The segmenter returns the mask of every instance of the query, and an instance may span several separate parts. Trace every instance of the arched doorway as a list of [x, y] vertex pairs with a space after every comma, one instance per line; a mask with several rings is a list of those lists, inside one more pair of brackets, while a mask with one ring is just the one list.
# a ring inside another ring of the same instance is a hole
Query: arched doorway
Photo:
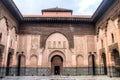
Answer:
[[17, 72], [17, 76], [20, 76], [20, 69], [21, 59], [21, 55], [19, 53], [18, 58], [18, 63]]
[[31, 70], [33, 71], [30, 71], [31, 75], [38, 75], [38, 72], [37, 68], [38, 64], [38, 59], [37, 55], [32, 55], [30, 58], [30, 64], [32, 69]]
[[95, 55], [91, 54], [88, 58], [89, 71], [90, 76], [92, 73], [92, 75], [96, 75], [95, 64]]
[[114, 49], [113, 48], [111, 56], [112, 60], [114, 63], [114, 65], [119, 65], [120, 64], [118, 60], [119, 60], [119, 54], [118, 50]]
[[107, 66], [106, 61], [106, 57], [105, 53], [102, 53], [101, 57], [102, 59], [103, 67], [103, 71], [104, 73], [102, 74], [107, 75]]
[[11, 70], [10, 66], [11, 68], [13, 54], [10, 52], [8, 54], [7, 61], [6, 74], [6, 76], [9, 76], [10, 74], [10, 68]]
[[114, 70], [114, 75], [116, 76], [120, 76], [120, 70], [119, 65], [120, 67], [120, 62], [119, 51], [116, 49], [114, 49], [112, 50], [111, 59], [113, 63], [112, 65]]
[[26, 59], [24, 55], [20, 54], [18, 56], [18, 61], [17, 74], [19, 76], [25, 76], [25, 65]]
[[52, 57], [51, 60], [51, 69], [52, 75], [62, 75], [63, 69], [63, 58], [61, 56], [57, 55], [56, 55]]

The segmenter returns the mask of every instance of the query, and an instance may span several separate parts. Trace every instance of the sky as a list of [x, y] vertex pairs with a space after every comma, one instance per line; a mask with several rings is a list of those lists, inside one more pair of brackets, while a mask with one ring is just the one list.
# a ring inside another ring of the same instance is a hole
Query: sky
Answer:
[[43, 9], [54, 8], [56, 7], [69, 9], [73, 10], [73, 15], [93, 15], [93, 14], [96, 10], [100, 4], [103, 0], [13, 0], [22, 14], [41, 14], [41, 10]]

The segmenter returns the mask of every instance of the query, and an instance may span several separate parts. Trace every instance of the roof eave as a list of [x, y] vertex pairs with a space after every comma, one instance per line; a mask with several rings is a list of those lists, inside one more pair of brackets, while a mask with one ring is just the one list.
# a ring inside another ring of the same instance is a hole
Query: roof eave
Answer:
[[86, 23], [84, 22], [89, 23], [93, 23], [91, 19], [92, 18], [64, 18], [66, 17], [60, 18], [62, 17], [57, 18], [53, 17], [55, 18], [51, 17], [47, 17], [47, 18], [42, 17], [36, 18], [30, 17], [28, 17], [24, 18], [24, 20], [22, 22], [30, 23], [28, 22], [32, 23], [31, 22], [35, 23], [33, 22], [38, 23], [42, 23], [46, 22], [44, 23], [48, 22], [49, 24], [49, 22], [56, 23], [62, 23], [60, 22], [64, 23], [64, 22], [68, 23], [72, 22], [70, 23], [74, 22], [78, 23], [78, 22], [82, 23], [80, 22], [84, 23], [82, 22]]
[[16, 19], [19, 21], [23, 20], [23, 17], [19, 10], [13, 1], [14, 0], [1, 0], [2, 2], [10, 12], [15, 18]]
[[97, 22], [103, 15], [109, 8], [116, 0], [103, 0], [102, 2], [95, 12], [92, 17], [93, 22]]

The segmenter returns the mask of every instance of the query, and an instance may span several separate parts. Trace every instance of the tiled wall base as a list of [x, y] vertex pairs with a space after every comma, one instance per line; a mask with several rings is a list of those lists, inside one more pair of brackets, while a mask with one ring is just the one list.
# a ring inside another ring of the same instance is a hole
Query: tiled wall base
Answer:
[[[69, 67], [64, 67], [63, 70], [62, 75], [65, 76], [76, 76], [89, 75], [93, 75], [93, 68], [83, 67], [85, 68], [81, 67], [71, 67], [73, 68]], [[20, 71], [20, 76], [50, 76], [51, 74], [51, 68], [21, 68]], [[120, 71], [117, 71], [119, 70], [113, 67], [109, 67], [108, 69], [107, 67], [107, 75], [110, 76], [115, 77], [120, 76]], [[100, 68], [98, 67], [96, 68], [95, 69], [95, 75], [105, 75], [104, 72], [104, 68]], [[13, 76], [18, 74], [17, 71], [18, 71], [17, 68], [14, 67], [13, 69], [13, 67], [9, 69], [9, 76]], [[0, 68], [0, 74], [1, 76], [5, 76], [6, 74], [6, 68]]]

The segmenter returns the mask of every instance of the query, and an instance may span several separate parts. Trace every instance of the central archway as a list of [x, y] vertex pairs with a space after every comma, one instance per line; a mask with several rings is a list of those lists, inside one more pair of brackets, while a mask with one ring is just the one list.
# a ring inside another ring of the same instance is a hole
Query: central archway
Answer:
[[62, 75], [63, 69], [63, 58], [59, 55], [54, 55], [51, 59], [51, 69], [52, 75]]
[[48, 58], [49, 63], [50, 61], [49, 65], [51, 69], [51, 75], [63, 75], [64, 72], [63, 69], [66, 65], [66, 59], [65, 55], [62, 51], [56, 50], [52, 52], [51, 52]]

